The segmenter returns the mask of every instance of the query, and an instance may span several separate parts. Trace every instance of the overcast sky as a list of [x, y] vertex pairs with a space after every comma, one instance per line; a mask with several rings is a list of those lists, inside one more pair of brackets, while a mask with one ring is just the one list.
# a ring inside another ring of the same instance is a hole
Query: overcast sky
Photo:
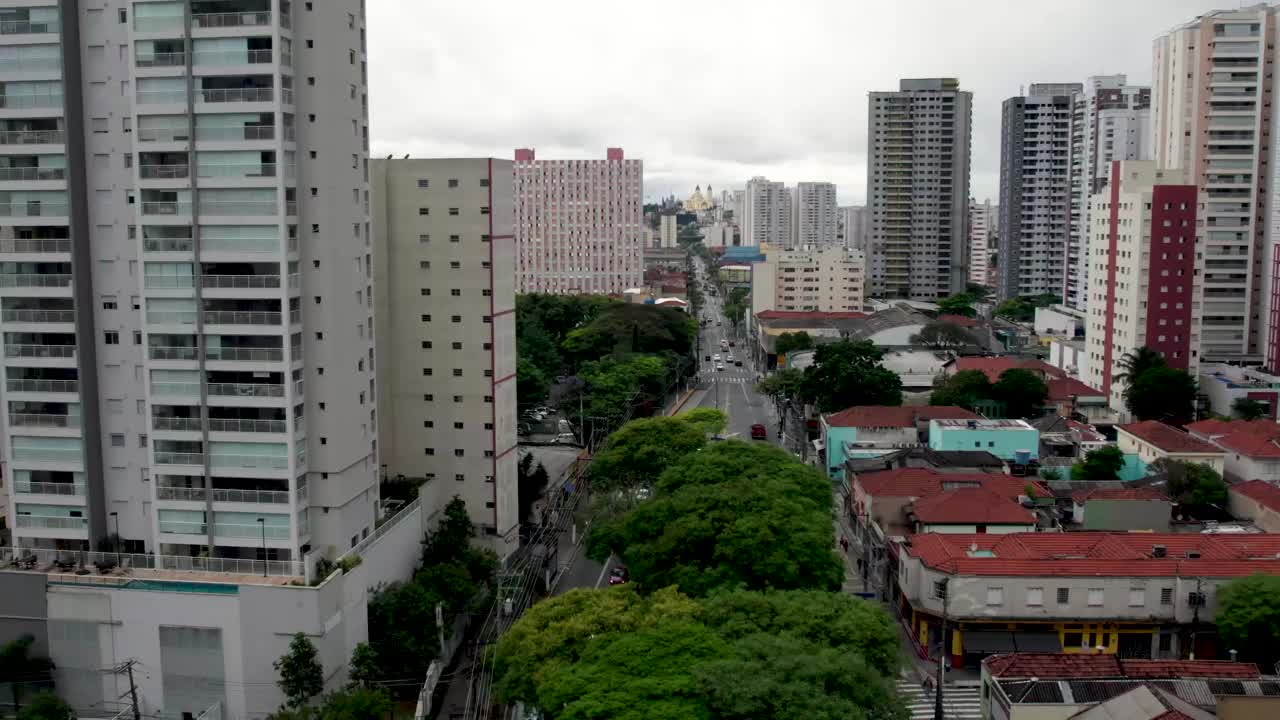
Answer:
[[534, 147], [541, 158], [599, 158], [610, 145], [644, 161], [646, 198], [674, 193], [682, 199], [698, 184], [719, 190], [742, 186], [754, 174], [788, 182], [819, 180], [837, 182], [841, 204], [859, 204], [865, 199], [867, 92], [897, 89], [898, 78], [954, 76], [974, 95], [972, 194], [979, 199], [998, 196], [1000, 102], [1033, 82], [1081, 82], [1090, 74], [1127, 73], [1131, 83], [1150, 83], [1153, 37], [1218, 6], [1194, 0], [877, 0], [796, 0], [596, 2], [561, 0], [368, 0], [372, 154], [411, 154], [417, 157], [511, 156], [515, 147]]

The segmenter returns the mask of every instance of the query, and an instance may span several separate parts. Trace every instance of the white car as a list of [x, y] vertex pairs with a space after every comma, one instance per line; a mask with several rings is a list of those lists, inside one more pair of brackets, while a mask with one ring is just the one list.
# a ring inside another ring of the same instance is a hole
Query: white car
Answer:
[[714, 362], [718, 362], [721, 360], [721, 356], [718, 354], [713, 354], [712, 358]]
[[725, 366], [721, 363], [717, 363], [716, 368], [717, 371], [723, 371], [725, 370]]

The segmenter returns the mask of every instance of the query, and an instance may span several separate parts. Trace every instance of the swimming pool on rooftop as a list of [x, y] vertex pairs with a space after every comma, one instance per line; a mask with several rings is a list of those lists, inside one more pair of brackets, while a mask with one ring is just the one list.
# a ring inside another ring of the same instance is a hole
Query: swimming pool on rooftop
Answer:
[[[229, 583], [219, 583], [173, 580], [132, 579], [120, 585], [108, 585], [102, 587], [113, 587], [118, 589], [165, 592], [216, 594], [238, 594], [238, 585]], [[78, 586], [83, 587], [81, 583], [67, 582], [53, 582], [50, 584]]]

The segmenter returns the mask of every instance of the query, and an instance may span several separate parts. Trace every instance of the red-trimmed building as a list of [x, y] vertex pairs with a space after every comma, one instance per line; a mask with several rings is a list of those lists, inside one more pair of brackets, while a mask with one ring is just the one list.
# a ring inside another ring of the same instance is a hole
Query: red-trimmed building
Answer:
[[1086, 335], [1090, 386], [1108, 390], [1110, 408], [1121, 417], [1129, 416], [1122, 397], [1123, 384], [1114, 381], [1125, 370], [1119, 365], [1124, 356], [1146, 346], [1162, 355], [1168, 365], [1196, 375], [1203, 338], [1198, 338], [1201, 326], [1201, 301], [1206, 324], [1214, 318], [1212, 294], [1203, 296], [1199, 278], [1196, 273], [1198, 192], [1194, 179], [1183, 169], [1160, 169], [1153, 161], [1123, 161], [1112, 163], [1110, 182], [1102, 192], [1092, 197], [1088, 233], [1088, 324]]
[[938, 419], [976, 420], [980, 417], [969, 410], [954, 406], [857, 406], [821, 416], [819, 421], [821, 446], [830, 474], [838, 478], [844, 462], [849, 457], [845, 447], [868, 449], [889, 449], [912, 447], [925, 444], [929, 420]]
[[1250, 521], [1259, 528], [1269, 533], [1280, 533], [1280, 487], [1271, 482], [1257, 479], [1231, 485], [1228, 489], [1228, 509], [1233, 517]]
[[1219, 587], [1227, 581], [1257, 573], [1280, 574], [1280, 534], [1227, 535], [1082, 532], [954, 535], [934, 533], [912, 536], [897, 546], [896, 602], [920, 649], [939, 647], [943, 602], [936, 592], [940, 581], [946, 581], [948, 629], [945, 645], [955, 666], [971, 664], [991, 653], [1031, 651], [1114, 654], [1129, 658], [1185, 658], [1215, 659], [1226, 655], [1226, 649], [1218, 649], [1212, 625]]
[[1224, 476], [1234, 480], [1248, 480], [1257, 479], [1280, 482], [1280, 425], [1271, 420], [1226, 420], [1209, 419], [1187, 425], [1187, 430], [1192, 436], [1218, 447], [1224, 452]]
[[1137, 456], [1147, 466], [1164, 459], [1198, 463], [1209, 466], [1220, 474], [1224, 472], [1224, 453], [1220, 448], [1179, 429], [1158, 421], [1148, 420], [1117, 426], [1117, 445], [1124, 453]]

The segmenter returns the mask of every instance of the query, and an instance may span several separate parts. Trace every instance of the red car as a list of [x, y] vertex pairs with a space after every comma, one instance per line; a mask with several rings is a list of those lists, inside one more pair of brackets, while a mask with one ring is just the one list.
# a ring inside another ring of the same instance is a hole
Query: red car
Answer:
[[750, 431], [752, 440], [763, 440], [767, 439], [767, 430], [763, 424], [752, 424]]
[[629, 572], [625, 566], [616, 566], [611, 571], [609, 579], [609, 585], [617, 585], [626, 583], [629, 579]]

